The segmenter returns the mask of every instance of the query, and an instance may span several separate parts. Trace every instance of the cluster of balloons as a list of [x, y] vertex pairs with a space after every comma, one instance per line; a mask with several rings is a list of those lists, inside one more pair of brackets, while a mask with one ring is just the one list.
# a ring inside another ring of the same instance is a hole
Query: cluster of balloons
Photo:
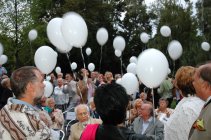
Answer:
[[69, 12], [64, 15], [63, 18], [54, 18], [51, 20], [50, 21], [47, 26], [47, 35], [51, 43], [56, 47], [58, 51], [62, 53], [66, 53], [70, 51], [71, 50], [73, 46], [77, 48], [81, 48], [86, 44], [88, 35], [88, 29], [86, 24], [83, 18], [77, 13], [73, 12]]
[[8, 60], [8, 59], [7, 55], [5, 55], [3, 54], [4, 50], [3, 46], [0, 42], [0, 65], [1, 65], [5, 64]]
[[137, 57], [133, 56], [132, 56], [129, 61], [130, 63], [129, 65], [128, 63], [127, 69], [126, 69], [128, 73], [132, 73], [136, 75], [136, 66], [138, 59], [137, 61]]

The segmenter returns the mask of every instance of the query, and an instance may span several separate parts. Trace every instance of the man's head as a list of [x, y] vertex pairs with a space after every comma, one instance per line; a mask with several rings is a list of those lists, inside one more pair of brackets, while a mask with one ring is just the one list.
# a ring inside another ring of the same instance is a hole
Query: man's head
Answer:
[[97, 71], [93, 71], [92, 73], [91, 71], [91, 79], [93, 80], [97, 79], [98, 75], [98, 72]]
[[194, 79], [193, 81], [193, 85], [196, 91], [196, 95], [203, 100], [206, 101], [209, 96], [211, 96], [211, 63], [209, 63], [204, 65], [203, 65], [196, 69], [196, 71], [193, 78]]
[[88, 121], [89, 117], [90, 117], [89, 108], [86, 104], [79, 104], [79, 105], [75, 107], [75, 111], [77, 120], [82, 123]]
[[103, 122], [103, 124], [108, 124], [115, 125], [120, 124], [125, 121], [126, 115], [126, 111], [129, 101], [128, 95], [127, 95], [125, 90], [121, 85], [113, 83], [114, 84], [109, 84], [103, 85], [97, 88], [95, 92], [94, 101], [96, 108], [97, 113], [99, 114]]
[[145, 120], [149, 119], [152, 115], [153, 117], [153, 107], [151, 103], [150, 102], [147, 102], [143, 103], [140, 110], [139, 109], [140, 114], [140, 118], [141, 117]]
[[61, 72], [57, 74], [57, 80], [59, 78], [63, 78], [63, 72], [62, 74]]
[[14, 71], [11, 76], [11, 87], [13, 92], [17, 99], [23, 100], [33, 105], [36, 105], [41, 99], [44, 93], [44, 88], [45, 86], [43, 82], [44, 79], [42, 74], [36, 67], [30, 66], [24, 66]]
[[66, 83], [67, 82], [71, 82], [69, 81], [73, 80], [73, 76], [69, 73], [68, 72], [65, 76]]
[[58, 86], [61, 87], [63, 86], [63, 79], [62, 78], [58, 78], [57, 81]]

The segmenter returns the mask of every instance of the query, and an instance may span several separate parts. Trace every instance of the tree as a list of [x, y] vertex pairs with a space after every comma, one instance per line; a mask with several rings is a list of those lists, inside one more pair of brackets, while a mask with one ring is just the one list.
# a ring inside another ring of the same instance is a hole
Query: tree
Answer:
[[[164, 25], [168, 25], [171, 29], [171, 37], [169, 38], [165, 38], [161, 36], [159, 32], [157, 33], [154, 38], [151, 43], [150, 41], [150, 46], [154, 46], [162, 51], [167, 57], [168, 58], [171, 69], [175, 68], [176, 69], [182, 65], [190, 65], [194, 66], [198, 64], [198, 63], [206, 60], [208, 55], [204, 55], [199, 46], [199, 43], [201, 39], [201, 37], [197, 36], [198, 23], [196, 17], [192, 15], [192, 3], [188, 2], [186, 4], [188, 5], [187, 8], [184, 8], [179, 4], [175, 2], [170, 3], [167, 1], [162, 1], [162, 5], [160, 10], [159, 21], [157, 22], [157, 26], [158, 32], [160, 28], [160, 27]], [[172, 40], [179, 40], [183, 47], [183, 53], [181, 57], [176, 62], [176, 67], [173, 66], [173, 62], [170, 58], [168, 54], [167, 49], [168, 43]]]
[[[29, 4], [27, 0], [13, 0], [7, 1], [3, 0], [1, 1], [0, 14], [0, 18], [1, 16], [0, 22], [1, 28], [2, 26], [0, 33], [1, 31], [1, 36], [2, 40], [5, 39], [8, 41], [4, 41], [8, 43], [4, 44], [3, 44], [5, 48], [5, 54], [12, 54], [9, 56], [10, 68], [8, 69], [11, 69], [19, 67], [21, 65], [19, 53], [20, 52], [22, 48], [22, 44], [21, 42], [23, 38], [22, 37], [23, 28], [30, 24], [31, 20], [29, 12], [30, 11]], [[11, 52], [7, 52], [7, 50], [12, 50]], [[14, 56], [14, 60], [13, 58]]]

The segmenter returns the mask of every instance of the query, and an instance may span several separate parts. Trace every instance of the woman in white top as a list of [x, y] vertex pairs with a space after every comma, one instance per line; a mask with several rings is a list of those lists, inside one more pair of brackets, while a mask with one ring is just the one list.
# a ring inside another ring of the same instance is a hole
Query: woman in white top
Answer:
[[175, 86], [181, 91], [183, 98], [178, 104], [175, 109], [173, 114], [172, 114], [167, 122], [164, 127], [164, 140], [188, 140], [188, 136], [191, 128], [193, 124], [199, 115], [200, 112], [204, 104], [204, 101], [195, 96], [195, 90], [192, 84], [193, 80], [193, 76], [195, 72], [195, 68], [190, 66], [186, 66], [179, 68], [175, 76], [176, 84]]

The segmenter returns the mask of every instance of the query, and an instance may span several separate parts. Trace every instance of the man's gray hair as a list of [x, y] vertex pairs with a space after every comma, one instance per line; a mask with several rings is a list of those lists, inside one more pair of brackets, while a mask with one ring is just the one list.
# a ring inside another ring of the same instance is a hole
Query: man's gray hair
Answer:
[[87, 109], [87, 112], [89, 112], [89, 107], [85, 104], [80, 104], [78, 105], [74, 108], [75, 115], [76, 114], [77, 116], [77, 112], [78, 108], [83, 107]]

